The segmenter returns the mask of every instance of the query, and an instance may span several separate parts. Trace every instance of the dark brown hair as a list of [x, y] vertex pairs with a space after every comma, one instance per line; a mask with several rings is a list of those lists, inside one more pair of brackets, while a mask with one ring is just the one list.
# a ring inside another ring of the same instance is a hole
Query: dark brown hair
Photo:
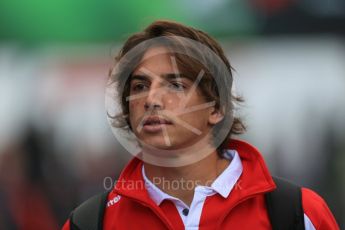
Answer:
[[[122, 113], [112, 117], [109, 115], [113, 120], [113, 126], [116, 127], [131, 130], [128, 114], [129, 112], [128, 102], [130, 78], [131, 73], [139, 63], [145, 51], [153, 45], [147, 46], [143, 52], [139, 52], [135, 57], [127, 60], [123, 60], [128, 53], [135, 47], [142, 43], [151, 39], [162, 37], [168, 38], [170, 43], [166, 45], [174, 50], [177, 46], [182, 48], [188, 50], [198, 57], [197, 60], [179, 53], [175, 53], [177, 66], [180, 72], [188, 76], [196, 76], [201, 69], [205, 70], [204, 76], [198, 86], [202, 93], [206, 101], [215, 101], [215, 108], [223, 111], [225, 116], [231, 116], [231, 128], [227, 131], [227, 135], [223, 142], [217, 149], [220, 154], [227, 146], [227, 144], [232, 134], [240, 134], [244, 133], [246, 129], [244, 124], [240, 117], [233, 116], [234, 105], [243, 102], [243, 99], [234, 95], [231, 91], [232, 81], [233, 83], [232, 74], [233, 70], [220, 45], [212, 38], [204, 32], [175, 22], [167, 21], [155, 21], [147, 27], [141, 32], [136, 33], [129, 37], [115, 58], [115, 66], [119, 64], [121, 59], [121, 65], [117, 67], [117, 71], [110, 70], [111, 83], [117, 82], [117, 91], [121, 106]], [[215, 53], [220, 59], [220, 61], [224, 63], [227, 74], [221, 71], [217, 68], [213, 69], [205, 68], [205, 63], [211, 62], [210, 57], [205, 57], [207, 51], [193, 49], [179, 40], [178, 37], [183, 37], [200, 43]], [[225, 90], [221, 93], [216, 85], [220, 83], [224, 86]], [[219, 96], [226, 94], [226, 100], [222, 103]], [[219, 129], [214, 131], [216, 134], [222, 127], [221, 123]], [[204, 62], [197, 61], [204, 60]]]

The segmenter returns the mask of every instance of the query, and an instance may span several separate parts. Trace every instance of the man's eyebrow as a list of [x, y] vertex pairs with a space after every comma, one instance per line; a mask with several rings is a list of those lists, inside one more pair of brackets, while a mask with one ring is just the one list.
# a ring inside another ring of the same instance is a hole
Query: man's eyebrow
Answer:
[[[183, 78], [191, 80], [185, 75], [183, 74], [169, 73], [165, 73], [167, 74], [161, 74], [160, 77], [164, 79], [162, 80], [171, 80]], [[137, 80], [148, 81], [152, 79], [153, 78], [145, 74], [133, 74], [130, 79], [131, 81], [133, 80]]]
[[167, 80], [177, 79], [182, 78], [187, 78], [184, 74], [168, 73], [167, 74], [163, 74], [162, 77]]
[[130, 81], [136, 80], [143, 81], [149, 81], [150, 79], [150, 77], [144, 74], [133, 74], [131, 75], [130, 76]]

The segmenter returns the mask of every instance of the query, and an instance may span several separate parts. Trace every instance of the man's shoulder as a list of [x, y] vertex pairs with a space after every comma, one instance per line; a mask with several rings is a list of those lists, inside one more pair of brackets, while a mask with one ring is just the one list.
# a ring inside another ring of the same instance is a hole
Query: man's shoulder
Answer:
[[333, 215], [324, 199], [322, 197], [312, 190], [304, 187], [302, 189], [302, 201], [303, 209], [305, 214], [310, 220], [317, 230], [330, 229], [339, 229], [339, 228]]

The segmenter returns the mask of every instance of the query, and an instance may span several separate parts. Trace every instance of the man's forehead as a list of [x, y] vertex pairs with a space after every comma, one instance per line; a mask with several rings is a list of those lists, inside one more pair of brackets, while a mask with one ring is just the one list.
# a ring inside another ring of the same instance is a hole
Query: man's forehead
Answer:
[[172, 55], [171, 49], [170, 51], [167, 47], [161, 46], [154, 46], [156, 47], [152, 47], [145, 51], [144, 55], [143, 56], [142, 60], [145, 60], [152, 57], [159, 55], [168, 55], [168, 56]]
[[135, 69], [132, 74], [132, 78], [137, 76], [142, 78], [145, 77], [149, 79], [160, 78], [174, 78], [179, 77], [179, 71], [176, 63], [176, 59], [174, 55], [170, 50], [165, 47], [160, 46], [150, 48], [145, 52], [138, 65]]
[[189, 71], [181, 70], [179, 65], [177, 63], [177, 58], [176, 54], [170, 48], [163, 46], [156, 46], [148, 49], [144, 54], [139, 63], [132, 73], [130, 78], [136, 77], [141, 79], [145, 78], [150, 80], [160, 78], [163, 80], [166, 80], [175, 78], [180, 79], [184, 78], [189, 80], [194, 81], [197, 76], [193, 76]]

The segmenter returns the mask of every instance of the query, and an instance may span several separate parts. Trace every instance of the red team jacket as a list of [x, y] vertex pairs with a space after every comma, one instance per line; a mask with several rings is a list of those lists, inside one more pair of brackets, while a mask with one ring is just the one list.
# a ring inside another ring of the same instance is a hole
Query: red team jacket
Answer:
[[[263, 230], [272, 229], [266, 208], [264, 194], [275, 189], [276, 187], [261, 155], [256, 148], [245, 142], [233, 139], [228, 147], [237, 151], [241, 159], [243, 167], [243, 171], [236, 186], [232, 189], [230, 194], [226, 199], [218, 194], [207, 197], [202, 208], [199, 225], [193, 229], [207, 230], [212, 229], [222, 229]], [[150, 198], [144, 184], [142, 172], [142, 166], [143, 162], [137, 158], [133, 158], [123, 171], [114, 189], [109, 193], [107, 206], [105, 212], [103, 225], [105, 230], [128, 229], [146, 229], [155, 230], [168, 229], [181, 230], [185, 229], [184, 225], [178, 212], [174, 204], [167, 200], [163, 201], [159, 206]], [[305, 226], [306, 230], [335, 230], [339, 229], [334, 217], [323, 199], [313, 191], [306, 188], [302, 188], [302, 204], [305, 216]], [[62, 229], [69, 230], [69, 221], [67, 221]]]

